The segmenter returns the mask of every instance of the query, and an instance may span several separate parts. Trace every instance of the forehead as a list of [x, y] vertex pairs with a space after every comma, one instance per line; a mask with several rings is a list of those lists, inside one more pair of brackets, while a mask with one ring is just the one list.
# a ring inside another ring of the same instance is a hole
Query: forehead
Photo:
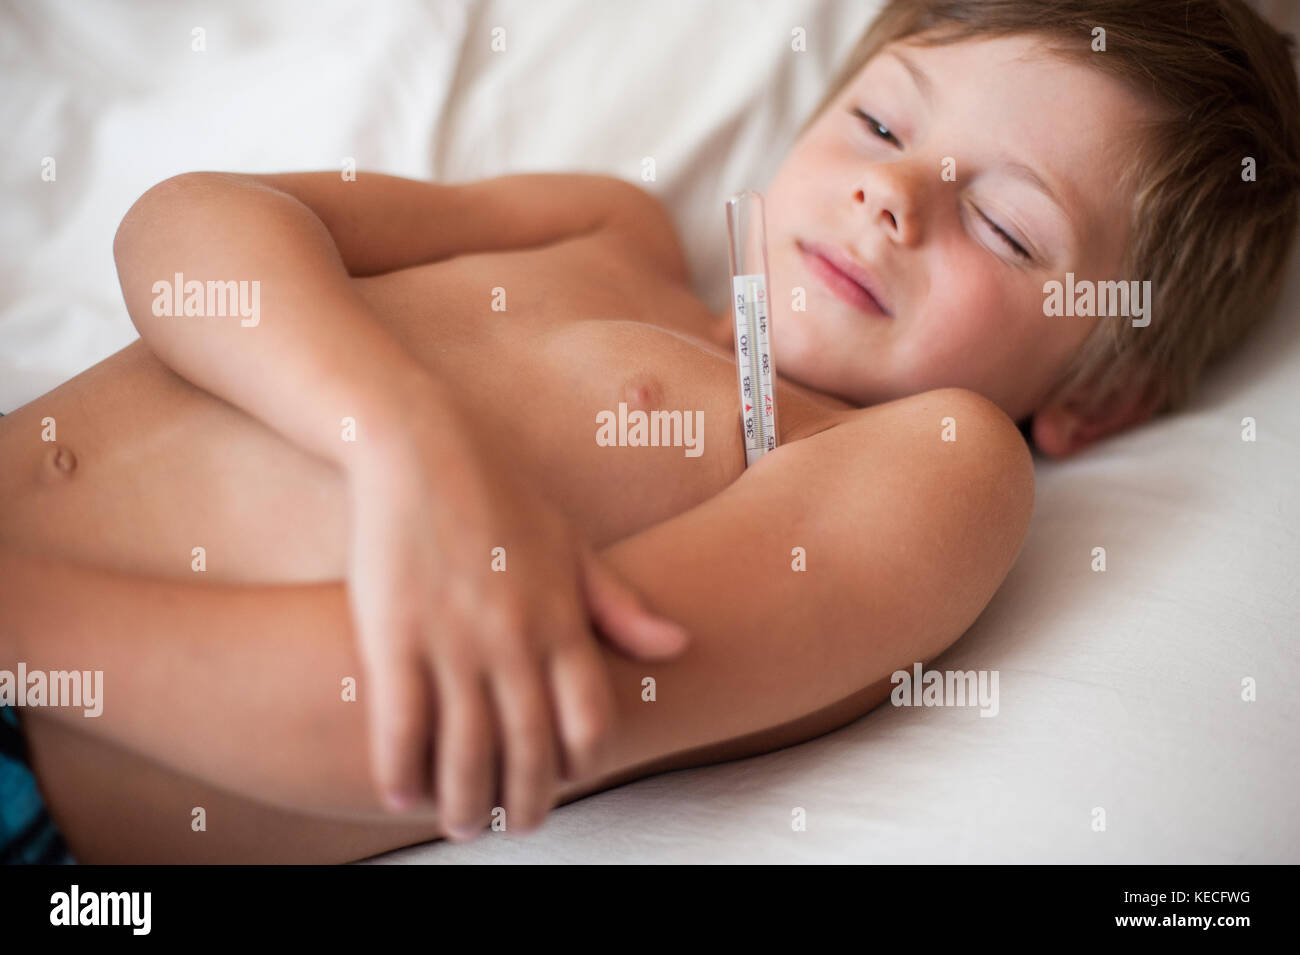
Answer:
[[911, 114], [920, 135], [956, 158], [960, 171], [964, 154], [971, 169], [1019, 164], [1034, 170], [1057, 196], [1084, 241], [1119, 250], [1126, 236], [1133, 189], [1121, 186], [1134, 158], [1133, 140], [1136, 124], [1152, 116], [1146, 104], [1130, 88], [1081, 57], [1066, 57], [1051, 51], [1045, 38], [1027, 35], [977, 38], [934, 46], [911, 40], [889, 44], [864, 66], [851, 85], [857, 94], [878, 90]]

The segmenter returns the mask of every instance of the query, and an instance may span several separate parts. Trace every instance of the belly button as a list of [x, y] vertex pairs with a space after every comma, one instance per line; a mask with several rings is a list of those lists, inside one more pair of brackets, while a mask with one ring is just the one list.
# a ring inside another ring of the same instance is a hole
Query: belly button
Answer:
[[54, 445], [47, 450], [43, 458], [42, 478], [48, 481], [60, 480], [70, 477], [77, 467], [77, 459], [75, 454], [67, 447], [60, 445]]

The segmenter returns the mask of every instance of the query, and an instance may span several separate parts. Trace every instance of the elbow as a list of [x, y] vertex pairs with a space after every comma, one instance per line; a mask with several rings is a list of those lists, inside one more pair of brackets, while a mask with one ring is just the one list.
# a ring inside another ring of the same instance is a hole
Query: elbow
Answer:
[[191, 173], [185, 173], [165, 180], [149, 188], [129, 208], [119, 225], [113, 240], [113, 253], [116, 266], [124, 287], [131, 268], [139, 263], [139, 252], [153, 224], [159, 221], [169, 206], [173, 206], [189, 187]]
[[923, 397], [932, 401], [940, 415], [939, 425], [952, 424], [951, 434], [945, 429], [940, 433], [961, 456], [959, 468], [952, 473], [959, 483], [951, 492], [966, 498], [969, 513], [987, 523], [980, 535], [988, 544], [1000, 539], [1008, 570], [1025, 537], [1032, 517], [1035, 494], [1035, 473], [1032, 455], [1019, 429], [1011, 418], [993, 401], [973, 391], [955, 387], [936, 390]]
[[231, 181], [240, 177], [208, 172], [189, 172], [168, 178], [151, 187], [135, 201], [125, 214], [114, 235], [113, 256], [124, 300], [132, 322], [143, 339], [151, 341], [154, 322], [152, 307], [158, 278], [170, 276], [187, 246], [186, 237], [201, 235], [198, 223], [212, 214], [214, 208], [229, 206]]
[[183, 217], [187, 210], [221, 197], [221, 193], [242, 177], [235, 174], [199, 171], [182, 173], [161, 181], [148, 189], [133, 203], [124, 216], [114, 236], [113, 253], [119, 272], [137, 263], [140, 251], [148, 246], [149, 237], [158, 237], [160, 231]]

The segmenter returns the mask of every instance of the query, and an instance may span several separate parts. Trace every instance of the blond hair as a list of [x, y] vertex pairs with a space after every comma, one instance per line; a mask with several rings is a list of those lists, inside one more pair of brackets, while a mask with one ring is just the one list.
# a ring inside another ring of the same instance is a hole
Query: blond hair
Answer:
[[[1123, 260], [1124, 275], [1149, 280], [1159, 311], [1148, 327], [1135, 327], [1125, 321], [1102, 321], [1074, 356], [1043, 403], [1067, 396], [1081, 408], [1096, 409], [1122, 384], [1139, 376], [1160, 390], [1157, 411], [1183, 407], [1206, 366], [1235, 347], [1266, 314], [1276, 298], [1300, 211], [1300, 93], [1293, 61], [1294, 39], [1277, 31], [1239, 0], [891, 0], [864, 34], [803, 129], [812, 123], [873, 55], [895, 40], [935, 46], [971, 38], [1029, 34], [1043, 37], [1051, 51], [1110, 73], [1155, 106], [1161, 117], [1141, 125], [1130, 173], [1135, 200], [1131, 211], [1131, 239]], [[1093, 51], [1095, 28], [1104, 28], [1105, 51]], [[1252, 164], [1254, 181], [1244, 172]]]

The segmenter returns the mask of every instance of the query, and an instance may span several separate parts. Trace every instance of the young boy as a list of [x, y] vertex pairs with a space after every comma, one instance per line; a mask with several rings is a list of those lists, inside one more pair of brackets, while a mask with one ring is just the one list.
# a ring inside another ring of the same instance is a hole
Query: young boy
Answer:
[[[1013, 421], [1022, 421], [1044, 453], [1062, 456], [1184, 400], [1203, 364], [1239, 339], [1268, 303], [1296, 219], [1299, 97], [1286, 43], [1236, 0], [1052, 3], [1017, 0], [901, 0], [886, 7], [766, 192], [781, 447], [746, 470], [737, 422], [728, 315], [711, 315], [689, 290], [677, 238], [665, 212], [642, 191], [606, 177], [525, 175], [453, 186], [373, 176], [187, 174], [154, 187], [126, 216], [114, 245], [125, 298], [142, 340], [0, 422], [0, 588], [3, 665], [104, 671], [104, 714], [90, 721], [57, 706], [23, 712], [28, 752], [51, 811], [77, 858], [94, 860], [342, 861], [442, 835], [471, 836], [503, 806], [510, 831], [535, 828], [551, 805], [648, 773], [769, 750], [842, 726], [885, 699], [890, 672], [939, 654], [976, 619], [1012, 565], [1032, 511], [1032, 463]], [[676, 445], [607, 447], [594, 439], [599, 416], [619, 408], [700, 414], [699, 456]], [[1051, 314], [1048, 289], [1148, 281], [1120, 314]], [[221, 840], [194, 839], [192, 807], [222, 821]]]

